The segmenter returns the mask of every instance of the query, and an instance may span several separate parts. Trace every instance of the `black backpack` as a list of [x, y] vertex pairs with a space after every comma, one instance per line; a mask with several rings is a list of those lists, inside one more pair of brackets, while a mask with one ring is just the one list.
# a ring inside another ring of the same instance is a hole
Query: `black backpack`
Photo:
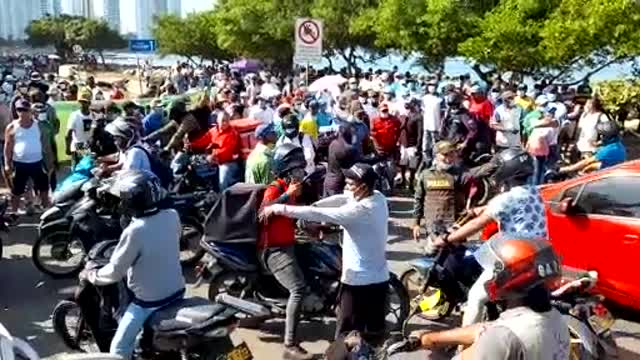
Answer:
[[173, 173], [169, 163], [164, 161], [161, 156], [156, 149], [145, 144], [141, 145], [134, 145], [134, 147], [144, 151], [148, 158], [152, 172], [160, 179], [161, 185], [168, 190], [173, 180]]

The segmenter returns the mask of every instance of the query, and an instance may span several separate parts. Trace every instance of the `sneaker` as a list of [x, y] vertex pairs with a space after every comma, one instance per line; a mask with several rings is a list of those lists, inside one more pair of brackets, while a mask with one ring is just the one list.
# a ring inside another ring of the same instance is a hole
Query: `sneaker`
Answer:
[[311, 360], [313, 359], [313, 355], [308, 353], [307, 351], [298, 345], [293, 345], [295, 346], [286, 346], [283, 356], [284, 359], [291, 360]]

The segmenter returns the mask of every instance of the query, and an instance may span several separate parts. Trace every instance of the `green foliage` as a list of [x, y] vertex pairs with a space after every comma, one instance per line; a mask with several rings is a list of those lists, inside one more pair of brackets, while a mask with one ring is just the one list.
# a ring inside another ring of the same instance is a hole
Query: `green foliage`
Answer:
[[303, 16], [308, 14], [306, 1], [282, 0], [277, 1], [265, 0], [221, 0], [215, 11], [218, 41], [219, 45], [230, 52], [235, 56], [268, 60], [278, 64], [291, 64], [293, 55], [293, 44], [294, 24], [296, 16]]
[[95, 50], [101, 54], [104, 50], [111, 49], [120, 49], [126, 47], [126, 41], [119, 35], [117, 31], [111, 29], [105, 21], [74, 16], [64, 15], [57, 17], [52, 17], [48, 16], [31, 22], [27, 27], [25, 31], [27, 37], [27, 44], [34, 46], [48, 46], [52, 45], [56, 48], [56, 52], [63, 58], [67, 58], [72, 55], [72, 47], [77, 44], [82, 46], [85, 49]]
[[152, 32], [159, 45], [159, 53], [165, 55], [174, 54], [184, 56], [191, 59], [198, 57], [202, 59], [215, 60], [230, 59], [230, 54], [218, 46], [218, 33], [216, 30], [216, 19], [213, 10], [208, 12], [194, 13], [189, 15], [184, 19], [179, 16], [173, 15], [167, 15], [156, 18]]
[[600, 82], [596, 84], [596, 90], [602, 99], [605, 106], [608, 112], [615, 114], [624, 109], [628, 111], [637, 110], [635, 111], [640, 111], [640, 80], [635, 79], [633, 80], [616, 80]]
[[383, 54], [385, 49], [376, 45], [376, 33], [370, 23], [370, 14], [377, 9], [378, 0], [315, 0], [311, 8], [311, 17], [323, 19], [324, 39], [323, 46], [327, 57], [337, 55], [343, 58], [350, 69], [354, 68], [356, 60], [369, 60], [358, 56], [357, 49], [364, 49], [371, 53]]

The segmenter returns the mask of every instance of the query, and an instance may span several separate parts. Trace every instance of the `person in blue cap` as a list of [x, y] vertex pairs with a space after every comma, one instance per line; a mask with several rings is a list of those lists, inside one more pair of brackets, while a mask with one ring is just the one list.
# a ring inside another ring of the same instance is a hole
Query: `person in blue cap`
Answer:
[[247, 159], [245, 171], [245, 182], [255, 184], [269, 184], [274, 180], [271, 168], [272, 151], [277, 140], [277, 136], [274, 124], [273, 123], [269, 123], [267, 124], [262, 124], [256, 128], [255, 135], [257, 142], [256, 146]]

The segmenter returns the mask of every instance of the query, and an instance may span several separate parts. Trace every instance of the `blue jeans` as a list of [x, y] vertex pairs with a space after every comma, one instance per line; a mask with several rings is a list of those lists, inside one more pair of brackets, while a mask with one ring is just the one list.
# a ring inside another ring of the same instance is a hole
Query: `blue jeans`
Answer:
[[146, 308], [131, 302], [120, 321], [116, 332], [110, 346], [110, 353], [121, 356], [125, 360], [131, 359], [133, 353], [135, 348], [137, 335], [140, 333], [146, 321], [159, 307], [154, 307]]
[[219, 181], [220, 187], [219, 191], [221, 192], [239, 181], [238, 176], [240, 169], [238, 162], [235, 161], [219, 165]]
[[535, 156], [533, 160], [534, 160], [534, 171], [531, 182], [532, 182], [532, 185], [539, 185], [543, 182], [546, 169], [547, 157], [543, 156]]

